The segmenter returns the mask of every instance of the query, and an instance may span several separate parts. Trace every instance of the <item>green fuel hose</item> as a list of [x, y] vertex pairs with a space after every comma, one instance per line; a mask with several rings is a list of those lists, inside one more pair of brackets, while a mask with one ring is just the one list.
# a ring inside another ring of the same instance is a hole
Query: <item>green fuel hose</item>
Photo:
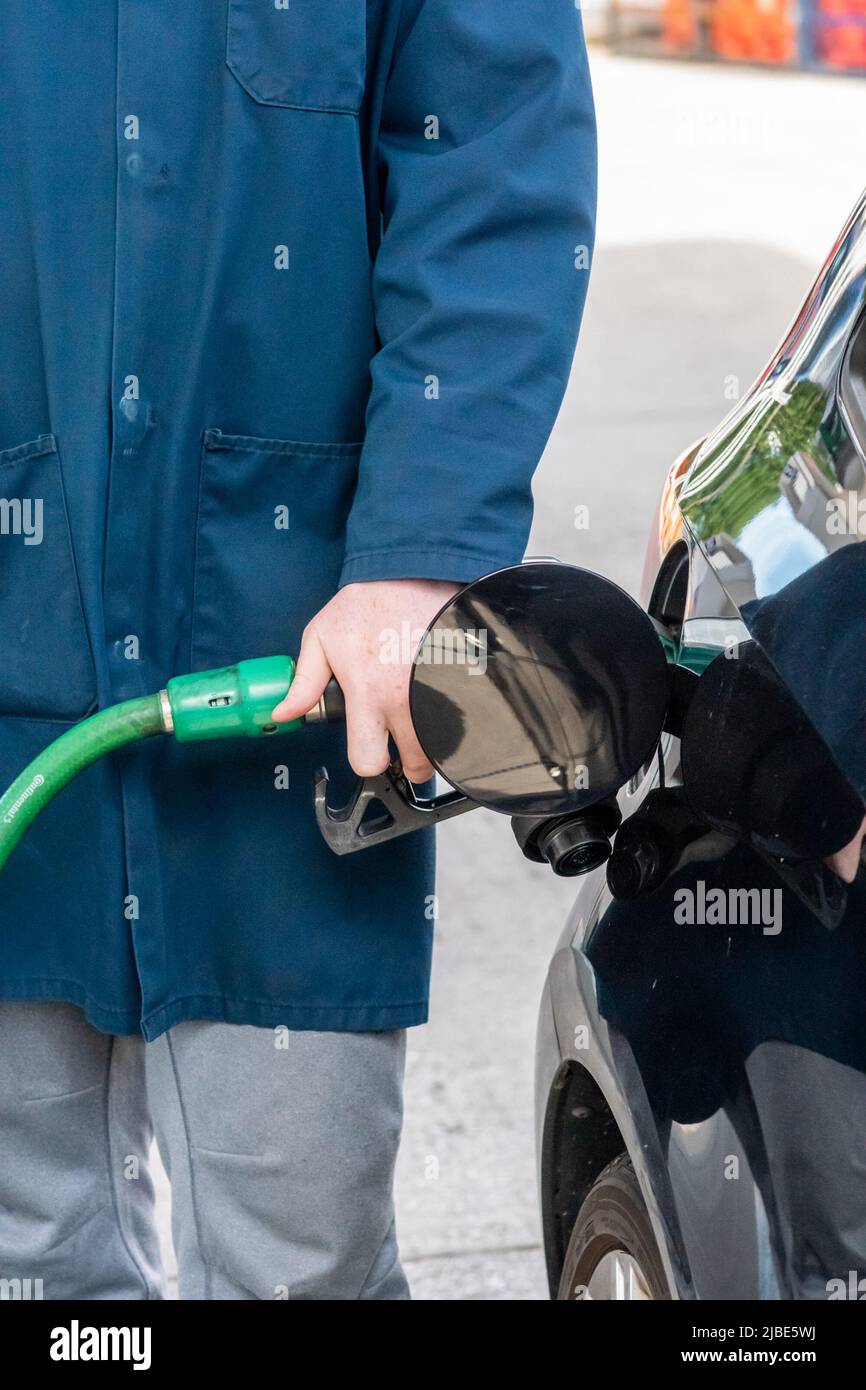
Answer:
[[36, 757], [0, 798], [0, 871], [37, 816], [59, 791], [87, 767], [108, 753], [129, 743], [166, 732], [162, 700], [158, 694], [125, 702], [100, 712], [68, 731]]
[[342, 693], [335, 681], [331, 681], [317, 707], [304, 718], [276, 725], [271, 712], [286, 695], [295, 677], [295, 664], [288, 655], [249, 659], [228, 667], [174, 678], [163, 691], [106, 708], [69, 730], [36, 757], [0, 798], [0, 871], [36, 817], [72, 779], [103, 756], [127, 744], [160, 734], [172, 734], [181, 742], [238, 737], [264, 737], [301, 728], [308, 722], [339, 722], [345, 715]]

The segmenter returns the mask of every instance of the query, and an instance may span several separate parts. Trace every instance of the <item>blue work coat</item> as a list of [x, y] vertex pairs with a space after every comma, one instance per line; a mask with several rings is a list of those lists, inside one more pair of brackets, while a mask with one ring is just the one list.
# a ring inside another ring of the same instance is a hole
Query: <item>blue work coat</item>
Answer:
[[[531, 479], [564, 392], [586, 289], [595, 207], [595, 128], [579, 11], [570, 0], [2, 0], [0, 23], [0, 774], [5, 787], [47, 743], [94, 709], [160, 689], [172, 675], [272, 653], [297, 653], [303, 627], [342, 584], [410, 576], [464, 581], [522, 558], [531, 516]], [[151, 1038], [186, 1018], [319, 1030], [389, 1029], [425, 1020], [435, 913], [432, 840], [418, 835], [339, 860], [324, 845], [312, 816], [311, 777], [317, 763], [346, 768], [342, 729], [182, 747], [167, 738], [137, 745], [89, 769], [44, 813], [0, 876], [0, 997], [74, 1001], [99, 1029]]]

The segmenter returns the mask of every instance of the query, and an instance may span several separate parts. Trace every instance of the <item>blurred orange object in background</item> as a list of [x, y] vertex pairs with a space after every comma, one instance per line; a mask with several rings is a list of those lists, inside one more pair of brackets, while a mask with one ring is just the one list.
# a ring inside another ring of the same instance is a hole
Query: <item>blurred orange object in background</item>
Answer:
[[698, 30], [694, 7], [691, 0], [664, 0], [662, 15], [662, 38], [666, 47], [677, 52], [694, 50], [697, 44]]
[[815, 0], [815, 8], [822, 14], [834, 16], [866, 16], [866, 0]]
[[827, 65], [838, 68], [851, 69], [866, 69], [866, 26], [855, 21], [850, 23], [837, 23], [825, 26], [820, 33], [817, 48], [819, 55]]
[[[795, 6], [787, 0], [715, 0], [710, 9], [710, 29], [712, 50], [719, 56], [778, 64], [790, 63], [796, 60], [797, 55]], [[824, 3], [836, 3], [836, 0], [824, 0]]]
[[[660, 0], [661, 44], [670, 55], [715, 57], [734, 62], [750, 62], [780, 66], [815, 65], [828, 69], [866, 72], [866, 0]], [[614, 8], [629, 12], [629, 0], [610, 0]], [[635, 13], [647, 14], [645, 5], [635, 8]]]

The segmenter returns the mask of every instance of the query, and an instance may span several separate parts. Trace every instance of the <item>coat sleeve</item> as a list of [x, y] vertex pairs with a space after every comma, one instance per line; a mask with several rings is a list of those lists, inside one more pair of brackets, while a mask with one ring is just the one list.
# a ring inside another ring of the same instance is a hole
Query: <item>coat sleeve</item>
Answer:
[[522, 559], [532, 518], [531, 480], [555, 420], [568, 378], [586, 292], [594, 228], [596, 185], [595, 121], [580, 13], [571, 0], [399, 0], [400, 20], [379, 122], [376, 152], [381, 176], [383, 234], [374, 265], [373, 291], [380, 348], [371, 364], [372, 382], [358, 487], [349, 520], [342, 583], [400, 577], [467, 580]]

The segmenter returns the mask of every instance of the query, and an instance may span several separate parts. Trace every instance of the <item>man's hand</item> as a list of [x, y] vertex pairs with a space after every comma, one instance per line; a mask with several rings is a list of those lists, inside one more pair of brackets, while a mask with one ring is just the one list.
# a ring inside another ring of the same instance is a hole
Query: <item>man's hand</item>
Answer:
[[866, 838], [866, 816], [852, 842], [823, 862], [840, 878], [847, 883], [853, 883], [860, 868], [864, 842]]
[[301, 717], [316, 705], [333, 673], [344, 692], [347, 712], [348, 754], [352, 768], [360, 776], [376, 776], [389, 765], [388, 733], [396, 743], [406, 777], [418, 784], [434, 774], [414, 731], [409, 713], [408, 692], [412, 657], [430, 621], [461, 585], [442, 581], [404, 579], [351, 584], [343, 588], [310, 622], [304, 633], [294, 682], [287, 696], [273, 712], [277, 723]]

